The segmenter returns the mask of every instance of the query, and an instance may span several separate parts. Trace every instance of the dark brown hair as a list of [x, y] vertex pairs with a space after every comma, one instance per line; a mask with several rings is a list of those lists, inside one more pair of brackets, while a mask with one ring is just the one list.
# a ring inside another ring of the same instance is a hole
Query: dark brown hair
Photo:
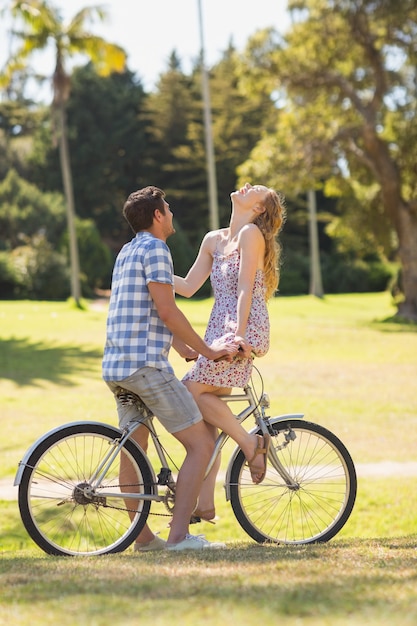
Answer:
[[164, 199], [165, 195], [164, 191], [154, 186], [148, 186], [144, 188], [131, 193], [128, 197], [123, 207], [123, 215], [131, 227], [134, 233], [148, 229], [152, 226], [154, 213], [157, 209], [163, 214], [165, 214]]

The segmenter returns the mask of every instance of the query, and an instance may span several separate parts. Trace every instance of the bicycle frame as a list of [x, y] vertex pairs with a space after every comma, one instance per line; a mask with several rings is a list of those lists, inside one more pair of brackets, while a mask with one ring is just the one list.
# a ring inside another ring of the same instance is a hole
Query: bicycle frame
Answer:
[[[25, 454], [18, 468], [14, 484], [19, 486], [18, 503], [23, 524], [34, 542], [49, 555], [89, 555], [121, 552], [130, 546], [146, 523], [153, 502], [161, 502], [171, 516], [175, 503], [177, 466], [159, 436], [154, 418], [135, 394], [121, 390], [120, 396], [122, 403], [138, 407], [137, 421], [131, 421], [124, 430], [102, 422], [83, 421], [64, 424], [43, 435]], [[239, 424], [253, 414], [254, 421], [247, 430], [248, 434], [271, 436], [264, 480], [259, 484], [254, 482], [242, 449], [236, 446], [230, 458], [224, 482], [226, 497], [240, 526], [251, 538], [260, 543], [280, 543], [296, 545], [327, 541], [337, 534], [349, 518], [355, 502], [357, 487], [355, 467], [347, 449], [337, 436], [323, 426], [301, 419], [305, 415], [297, 413], [270, 417], [268, 396], [247, 386], [242, 391], [221, 397], [224, 402], [242, 402], [231, 412]], [[146, 424], [155, 449], [149, 458], [134, 439], [142, 439], [134, 434], [141, 424]], [[214, 445], [214, 451], [206, 470], [206, 476], [213, 468], [214, 462], [230, 436], [221, 431]], [[198, 516], [191, 516], [190, 523], [202, 521]], [[161, 469], [157, 476], [155, 470], [160, 462]]]
[[[304, 418], [304, 414], [286, 414], [270, 418], [265, 415], [265, 409], [270, 407], [269, 398], [264, 392], [258, 402], [251, 387], [248, 385], [244, 387], [244, 394], [239, 394], [220, 397], [227, 402], [242, 400], [249, 402], [249, 406], [238, 415], [236, 417], [240, 423], [253, 413], [255, 417], [255, 427], [248, 432], [255, 435], [259, 430], [263, 434], [268, 434], [270, 425], [282, 421], [290, 419], [297, 420]], [[279, 459], [273, 446], [270, 446], [268, 454], [268, 460], [280, 475], [289, 488], [298, 488], [297, 484], [286, 470]], [[226, 496], [226, 500], [230, 501], [230, 476], [232, 467], [237, 455], [239, 454], [240, 449], [237, 445], [230, 459], [226, 473], [225, 485]], [[213, 456], [209, 464], [210, 470], [217, 455], [220, 450], [217, 443], [224, 433], [221, 433], [218, 438]]]
[[[140, 450], [146, 459], [148, 458], [146, 454], [131, 436], [142, 423], [148, 427], [162, 470], [166, 470], [165, 478], [157, 478], [150, 462], [148, 463], [153, 479], [153, 493], [147, 494], [123, 492], [119, 497], [124, 498], [162, 502], [166, 496], [159, 494], [158, 487], [163, 485], [175, 489], [175, 484], [171, 477], [171, 471], [165, 453], [153, 424], [153, 416], [142, 421], [132, 422], [122, 431], [114, 427], [115, 437], [111, 448], [102, 461], [91, 478], [89, 487], [84, 488], [86, 497], [101, 485], [109, 468], [121, 450], [126, 440], [130, 439]], [[265, 408], [269, 408], [269, 397], [264, 393], [258, 401], [251, 387], [247, 384], [241, 393], [219, 396], [223, 400], [228, 403], [235, 402], [247, 402], [248, 406], [235, 416], [239, 424], [244, 421], [253, 413], [256, 425], [250, 432], [254, 434], [260, 431], [264, 434], [268, 433], [268, 426], [279, 421], [303, 418], [303, 414], [287, 414], [272, 418], [265, 417]], [[59, 431], [63, 427], [61, 426], [50, 431], [34, 443], [21, 460], [14, 481], [15, 487], [20, 484], [24, 469], [28, 462], [33, 451], [41, 442], [55, 432]], [[279, 473], [289, 487], [295, 487], [295, 484], [279, 460], [274, 449], [270, 446], [268, 459]], [[206, 469], [205, 478], [209, 474], [219, 453], [229, 438], [225, 432], [221, 432], [217, 438], [212, 456]], [[226, 499], [230, 501], [230, 474], [232, 465], [241, 448], [236, 447], [232, 455], [227, 469], [225, 485], [226, 493]], [[100, 497], [115, 496], [114, 492], [110, 493], [100, 491]]]

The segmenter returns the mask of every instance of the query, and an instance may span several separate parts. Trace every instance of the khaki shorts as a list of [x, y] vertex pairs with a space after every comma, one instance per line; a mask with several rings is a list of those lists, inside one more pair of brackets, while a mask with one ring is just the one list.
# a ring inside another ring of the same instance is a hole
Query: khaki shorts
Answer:
[[151, 367], [143, 367], [121, 381], [106, 381], [109, 387], [114, 394], [116, 399], [119, 421], [119, 426], [122, 430], [129, 421], [142, 421], [143, 415], [136, 406], [123, 404], [117, 397], [117, 393], [121, 388], [129, 390], [138, 395], [149, 409], [159, 420], [168, 432], [172, 434], [183, 430], [202, 420], [202, 415], [193, 397], [184, 384], [179, 381], [173, 373]]

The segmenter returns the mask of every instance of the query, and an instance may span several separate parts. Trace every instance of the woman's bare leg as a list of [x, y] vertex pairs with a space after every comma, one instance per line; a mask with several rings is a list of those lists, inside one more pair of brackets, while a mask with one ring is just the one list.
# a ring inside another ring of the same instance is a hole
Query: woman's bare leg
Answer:
[[251, 462], [251, 471], [253, 480], [256, 482], [264, 471], [264, 467], [265, 461], [261, 454], [253, 459], [258, 443], [257, 435], [248, 433], [238, 422], [229, 407], [227, 403], [217, 396], [229, 393], [231, 389], [219, 388], [192, 381], [185, 381], [185, 384], [194, 397], [197, 403], [205, 421], [213, 426], [226, 432], [239, 446], [242, 450], [247, 460]]

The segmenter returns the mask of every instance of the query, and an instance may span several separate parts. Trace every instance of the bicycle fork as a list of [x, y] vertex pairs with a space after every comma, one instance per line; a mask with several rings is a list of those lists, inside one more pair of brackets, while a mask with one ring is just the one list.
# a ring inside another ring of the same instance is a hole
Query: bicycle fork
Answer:
[[[265, 407], [269, 406], [268, 398], [266, 396], [261, 399], [260, 406], [254, 413], [257, 426], [250, 431], [251, 434], [258, 434], [259, 432], [273, 436], [274, 432], [273, 425], [280, 422], [290, 420], [299, 420], [303, 418], [304, 414], [287, 414], [278, 416], [271, 418], [265, 416]], [[271, 465], [281, 477], [288, 489], [295, 491], [299, 490], [299, 485], [288, 472], [280, 460], [275, 447], [271, 442], [268, 452], [268, 461]], [[232, 467], [237, 455], [241, 449], [237, 447], [231, 457], [226, 474], [225, 487], [227, 501], [230, 501], [230, 488]], [[295, 434], [291, 430], [286, 437], [286, 441], [282, 444], [285, 448], [295, 438]]]

